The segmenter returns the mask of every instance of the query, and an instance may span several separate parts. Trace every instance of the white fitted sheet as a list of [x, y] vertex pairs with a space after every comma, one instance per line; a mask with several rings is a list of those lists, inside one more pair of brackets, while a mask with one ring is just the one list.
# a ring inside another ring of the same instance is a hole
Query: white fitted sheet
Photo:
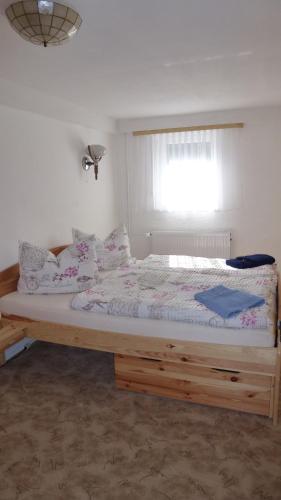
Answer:
[[127, 334], [192, 341], [232, 345], [268, 347], [273, 347], [275, 343], [275, 332], [271, 330], [221, 328], [163, 320], [134, 318], [114, 316], [84, 311], [72, 310], [70, 304], [75, 294], [39, 295], [27, 295], [14, 292], [0, 298], [0, 312], [27, 317], [32, 319], [101, 330]]

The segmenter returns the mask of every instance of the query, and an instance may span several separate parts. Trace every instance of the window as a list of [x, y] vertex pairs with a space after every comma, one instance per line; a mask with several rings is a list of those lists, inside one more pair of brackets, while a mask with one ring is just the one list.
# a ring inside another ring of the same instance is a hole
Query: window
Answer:
[[130, 133], [126, 137], [126, 185], [127, 191], [120, 192], [120, 198], [124, 212], [128, 214], [128, 223], [135, 233], [140, 235], [153, 229], [160, 230], [181, 230], [201, 223], [202, 218], [208, 213], [212, 218], [216, 211], [232, 211], [241, 208], [242, 198], [241, 175], [238, 168], [241, 154], [240, 139], [241, 128], [225, 128], [193, 131], [153, 134], [134, 136]]
[[219, 179], [219, 171], [216, 159], [216, 141], [212, 140], [210, 131], [185, 132], [173, 134], [162, 134], [167, 137], [156, 136], [153, 141], [153, 198], [155, 210], [174, 212], [208, 212], [218, 209], [220, 180]]

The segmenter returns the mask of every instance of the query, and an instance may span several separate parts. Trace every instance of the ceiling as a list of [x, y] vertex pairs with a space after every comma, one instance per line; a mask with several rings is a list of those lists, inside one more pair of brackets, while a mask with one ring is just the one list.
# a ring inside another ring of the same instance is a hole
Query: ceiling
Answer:
[[281, 0], [75, 0], [63, 2], [77, 9], [83, 19], [81, 30], [70, 42], [60, 47], [41, 48], [24, 41], [11, 29], [3, 13], [10, 1], [0, 0], [0, 78], [28, 87], [71, 103], [116, 118], [127, 118], [195, 112], [281, 103]]

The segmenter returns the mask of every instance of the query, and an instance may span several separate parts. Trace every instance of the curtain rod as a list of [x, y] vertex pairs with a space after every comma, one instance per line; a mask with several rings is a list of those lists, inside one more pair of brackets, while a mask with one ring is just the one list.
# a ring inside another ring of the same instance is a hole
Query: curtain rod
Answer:
[[231, 123], [219, 124], [205, 125], [185, 127], [172, 128], [160, 129], [133, 131], [133, 136], [151, 135], [155, 134], [172, 133], [190, 131], [197, 131], [206, 130], [219, 129], [242, 128], [244, 127], [244, 123], [240, 122], [236, 123]]

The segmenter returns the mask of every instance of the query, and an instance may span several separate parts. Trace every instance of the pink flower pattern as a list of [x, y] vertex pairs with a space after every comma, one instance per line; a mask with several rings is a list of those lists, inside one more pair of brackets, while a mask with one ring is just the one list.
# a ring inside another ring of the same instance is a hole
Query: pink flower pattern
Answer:
[[74, 266], [70, 267], [69, 267], [65, 269], [64, 274], [65, 277], [74, 277], [78, 275], [78, 267]]
[[89, 246], [87, 242], [83, 241], [77, 244], [76, 245], [76, 249], [83, 254], [87, 253], [89, 250]]
[[153, 299], [159, 300], [160, 301], [164, 301], [162, 300], [168, 301], [176, 297], [176, 293], [170, 292], [166, 292], [162, 291], [164, 292], [156, 292], [156, 293], [152, 295]]
[[248, 328], [252, 328], [256, 325], [257, 321], [257, 317], [256, 312], [255, 310], [249, 310], [241, 314], [241, 323], [244, 327]]
[[83, 241], [76, 244], [76, 248], [77, 250], [80, 254], [78, 258], [79, 259], [79, 263], [85, 262], [89, 260], [89, 244], [85, 241]]
[[99, 270], [112, 270], [122, 265], [131, 263], [130, 246], [128, 236], [125, 226], [121, 225], [112, 232], [104, 241], [98, 239], [98, 244], [96, 248], [98, 260], [98, 266]]
[[53, 278], [53, 281], [62, 281], [63, 279], [76, 277], [77, 276], [79, 271], [78, 267], [74, 266], [73, 266], [65, 269], [63, 273], [59, 274], [60, 273], [56, 273]]
[[106, 245], [105, 244], [105, 248], [109, 251], [112, 252], [117, 248], [115, 243], [110, 243]]

